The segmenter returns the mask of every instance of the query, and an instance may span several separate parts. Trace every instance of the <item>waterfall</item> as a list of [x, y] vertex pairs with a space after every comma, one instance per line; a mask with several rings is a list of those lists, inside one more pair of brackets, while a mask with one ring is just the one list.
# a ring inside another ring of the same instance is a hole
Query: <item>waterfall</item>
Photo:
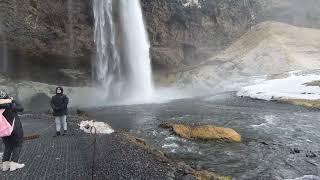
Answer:
[[74, 41], [73, 24], [73, 0], [68, 0], [67, 3], [68, 20], [68, 24], [67, 28], [69, 39], [69, 56], [72, 57], [74, 48]]
[[94, 0], [95, 36], [94, 34], [97, 52], [94, 66], [95, 76], [100, 88], [102, 88], [107, 98], [116, 101], [123, 101], [127, 100], [136, 101], [140, 103], [144, 101], [148, 101], [152, 95], [153, 89], [151, 66], [149, 51], [150, 45], [145, 27], [141, 8], [139, 0]]
[[112, 0], [94, 0], [94, 5], [95, 31], [94, 38], [96, 46], [97, 55], [94, 65], [95, 69], [95, 77], [98, 82], [100, 87], [106, 91], [105, 94], [108, 98], [113, 97], [118, 98], [120, 97], [122, 88], [121, 81], [123, 81], [122, 67], [116, 43], [116, 37], [115, 28], [113, 20], [113, 4]]
[[7, 44], [6, 35], [4, 31], [3, 32], [2, 24], [0, 24], [0, 72], [7, 72], [8, 66], [7, 48]]

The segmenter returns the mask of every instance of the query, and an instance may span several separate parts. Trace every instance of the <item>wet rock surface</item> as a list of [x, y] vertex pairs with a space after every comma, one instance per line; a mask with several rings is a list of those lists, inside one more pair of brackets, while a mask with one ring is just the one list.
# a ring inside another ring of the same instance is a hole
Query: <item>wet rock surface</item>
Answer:
[[258, 1], [251, 0], [247, 1], [243, 0], [219, 1], [201, 1], [201, 9], [197, 6], [184, 6], [182, 1], [162, 0], [142, 0], [142, 5], [145, 16], [148, 32], [152, 47], [151, 50], [153, 63], [154, 67], [159, 68], [172, 69], [186, 65], [197, 64], [211, 56], [222, 49], [232, 41], [246, 31], [251, 25], [255, 24], [255, 17], [258, 13], [260, 6]]
[[5, 0], [0, 2], [1, 16], [0, 20], [1, 24], [1, 31], [4, 35], [9, 45], [9, 50], [13, 50], [19, 53], [25, 54], [28, 56], [51, 55], [62, 56], [81, 57], [94, 48], [91, 25], [92, 21], [90, 10], [91, 5], [91, 1], [73, 0], [69, 7], [69, 1], [32, 0], [28, 1]]
[[[320, 27], [319, 13], [319, 3], [312, 0], [301, 1], [277, 0], [233, 0], [227, 1], [217, 0], [211, 1], [199, 0], [199, 5], [184, 5], [189, 1], [181, 0], [141, 0], [142, 7], [151, 44], [151, 53], [154, 69], [173, 69], [195, 64], [214, 56], [247, 31], [254, 24], [267, 20], [275, 20], [295, 25], [316, 28]], [[14, 54], [22, 54], [23, 58], [52, 55], [55, 62], [62, 57], [72, 57], [79, 61], [80, 56], [90, 63], [91, 54], [96, 52], [93, 37], [93, 26], [94, 20], [92, 8], [92, 0], [71, 0], [67, 1], [33, 0], [28, 1], [2, 0], [0, 4], [0, 22], [1, 26], [0, 35], [1, 42], [8, 45], [7, 49]]]
[[[254, 23], [254, 17], [259, 8], [259, 4], [256, 0], [208, 1], [203, 1], [201, 8], [194, 6], [184, 6], [180, 0], [159, 0], [155, 1], [147, 0], [142, 0], [142, 6], [145, 16], [146, 24], [152, 47], [152, 57], [154, 66], [158, 68], [162, 67], [167, 69], [199, 62], [222, 48], [232, 40], [242, 34], [249, 27]], [[52, 55], [59, 59], [59, 56], [64, 57], [85, 57], [89, 63], [92, 56], [90, 54], [95, 53], [95, 47], [93, 39], [93, 25], [94, 21], [92, 7], [92, 0], [87, 0], [83, 1], [79, 0], [66, 1], [32, 0], [28, 1], [4, 0], [0, 2], [1, 15], [0, 22], [1, 26], [0, 39], [8, 44], [8, 50], [14, 51], [14, 54], [22, 54], [27, 57]]]

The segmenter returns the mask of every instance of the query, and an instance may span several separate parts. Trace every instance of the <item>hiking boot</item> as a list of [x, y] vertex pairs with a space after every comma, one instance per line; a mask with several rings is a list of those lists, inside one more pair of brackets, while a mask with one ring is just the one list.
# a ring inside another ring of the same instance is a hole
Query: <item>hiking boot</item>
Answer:
[[52, 137], [55, 137], [60, 136], [60, 132], [56, 132], [56, 134]]
[[8, 161], [4, 162], [3, 161], [2, 167], [2, 171], [8, 171], [10, 168], [10, 162]]
[[21, 164], [14, 162], [10, 162], [10, 171], [14, 171], [18, 169], [20, 169], [26, 166], [24, 165], [26, 164]]

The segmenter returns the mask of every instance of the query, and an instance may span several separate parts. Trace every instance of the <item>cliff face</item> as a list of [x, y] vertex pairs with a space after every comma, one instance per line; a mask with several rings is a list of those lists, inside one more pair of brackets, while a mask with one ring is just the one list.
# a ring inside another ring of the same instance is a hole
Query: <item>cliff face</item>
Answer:
[[[197, 0], [141, 0], [148, 32], [151, 43], [151, 55], [154, 69], [174, 69], [196, 64], [213, 56], [224, 49], [256, 23], [267, 20], [277, 20], [296, 25], [320, 27], [320, 19], [319, 2], [314, 0], [307, 0], [303, 2], [299, 0]], [[8, 49], [28, 57], [49, 55], [61, 57], [72, 57], [85, 59], [89, 62], [90, 57], [95, 51], [95, 46], [93, 40], [93, 25], [92, 0], [0, 0], [0, 46], [7, 44]]]
[[74, 57], [83, 56], [94, 49], [92, 34], [92, 19], [90, 16], [91, 8], [91, 4], [90, 0], [36, 0], [0, 0], [0, 6], [1, 34], [4, 36], [10, 50], [29, 56], [53, 55], [58, 56], [70, 56]]
[[[152, 46], [151, 52], [152, 56], [153, 64], [156, 68], [176, 68], [186, 65], [190, 65], [198, 63], [224, 48], [230, 41], [239, 36], [255, 23], [256, 14], [260, 7], [258, 2], [253, 0], [236, 0], [226, 1], [222, 0], [208, 1], [189, 1], [155, 0], [142, 0], [143, 8], [150, 38]], [[199, 2], [193, 4], [189, 2]]]
[[[253, 0], [236, 0], [226, 1], [222, 0], [208, 1], [194, 1], [199, 3], [197, 6], [193, 1], [181, 0], [142, 0], [142, 4], [148, 31], [152, 47], [151, 52], [154, 68], [174, 68], [197, 63], [220, 50], [234, 38], [238, 36], [254, 23], [255, 15], [259, 5]], [[93, 15], [91, 5], [91, 0], [12, 0], [0, 0], [1, 20], [1, 33], [8, 45], [9, 50], [23, 54], [27, 56], [41, 56], [48, 55], [61, 56], [82, 57], [95, 52], [95, 48], [93, 40]]]

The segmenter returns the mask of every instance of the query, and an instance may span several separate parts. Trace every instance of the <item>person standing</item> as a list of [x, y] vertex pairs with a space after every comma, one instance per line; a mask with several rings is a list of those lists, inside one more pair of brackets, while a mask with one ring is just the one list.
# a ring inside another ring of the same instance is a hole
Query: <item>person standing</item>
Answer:
[[55, 118], [56, 130], [56, 134], [53, 136], [56, 137], [61, 135], [61, 129], [62, 127], [63, 129], [63, 133], [62, 135], [66, 135], [67, 133], [67, 123], [66, 118], [68, 111], [68, 106], [69, 100], [67, 96], [63, 93], [63, 88], [61, 87], [57, 87], [56, 90], [56, 95], [54, 95], [51, 99], [51, 100], [50, 104], [53, 110], [53, 115]]
[[2, 114], [3, 117], [14, 127], [10, 136], [2, 137], [3, 142], [5, 146], [5, 150], [4, 150], [2, 162], [3, 162], [2, 166], [2, 170], [5, 171], [9, 170], [12, 171], [23, 168], [26, 165], [22, 164], [18, 163], [20, 157], [21, 149], [22, 151], [23, 138], [24, 134], [22, 125], [19, 116], [18, 117], [18, 112], [23, 112], [23, 107], [18, 103], [3, 90], [0, 90], [0, 107]]

